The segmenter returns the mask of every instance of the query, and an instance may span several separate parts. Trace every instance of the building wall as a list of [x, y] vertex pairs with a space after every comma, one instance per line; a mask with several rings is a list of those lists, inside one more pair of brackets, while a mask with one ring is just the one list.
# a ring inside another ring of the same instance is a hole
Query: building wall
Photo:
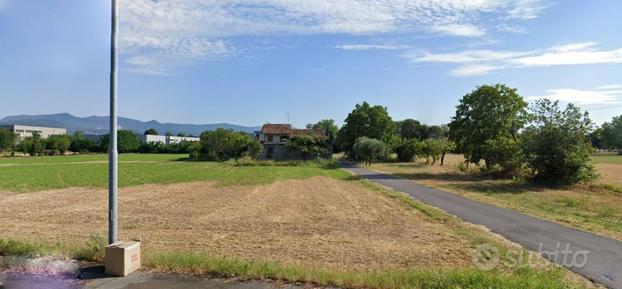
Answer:
[[41, 138], [47, 138], [52, 135], [63, 135], [67, 134], [67, 130], [64, 128], [40, 127], [19, 125], [18, 125], [7, 125], [1, 127], [7, 128], [17, 134], [19, 139], [21, 140], [27, 137], [32, 137], [35, 133], [39, 134]]
[[194, 137], [182, 137], [174, 136], [154, 135], [141, 135], [140, 137], [142, 142], [147, 143], [161, 143], [167, 145], [173, 144], [177, 144], [183, 141], [193, 142], [198, 141], [200, 141], [200, 138]]

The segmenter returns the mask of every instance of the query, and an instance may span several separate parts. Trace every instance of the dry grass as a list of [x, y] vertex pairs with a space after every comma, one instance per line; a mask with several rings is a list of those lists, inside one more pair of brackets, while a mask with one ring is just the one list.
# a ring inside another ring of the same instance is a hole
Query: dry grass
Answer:
[[[122, 188], [120, 193], [121, 235], [122, 239], [141, 239], [146, 251], [175, 250], [191, 250], [215, 256], [223, 256], [248, 260], [269, 260], [287, 264], [359, 270], [383, 268], [402, 268], [430, 266], [465, 267], [471, 264], [471, 249], [467, 241], [449, 227], [431, 220], [421, 212], [409, 210], [402, 204], [364, 186], [357, 182], [342, 181], [326, 177], [315, 177], [310, 179], [279, 181], [270, 185], [217, 187], [207, 181], [166, 185], [146, 185]], [[52, 243], [84, 243], [91, 234], [106, 232], [106, 190], [72, 188], [26, 194], [0, 194], [0, 230], [3, 238]]]
[[[487, 179], [474, 173], [463, 173], [458, 168], [458, 164], [463, 162], [463, 155], [448, 155], [444, 166], [428, 166], [421, 162], [403, 164], [399, 163], [375, 164], [372, 168], [377, 170], [396, 174], [413, 179], [420, 183], [452, 192], [483, 202], [512, 209], [532, 215], [593, 232], [622, 241], [622, 194], [608, 189], [599, 185], [579, 185], [567, 188], [559, 188], [555, 189], [538, 187], [525, 182], [510, 180], [501, 180]], [[622, 179], [622, 165], [598, 163], [594, 165], [603, 177], [597, 182], [611, 184]]]

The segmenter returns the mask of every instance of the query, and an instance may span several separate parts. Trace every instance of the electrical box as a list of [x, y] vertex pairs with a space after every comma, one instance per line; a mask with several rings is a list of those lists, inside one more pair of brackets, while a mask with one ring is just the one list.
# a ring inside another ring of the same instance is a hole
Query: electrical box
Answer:
[[105, 274], [111, 276], [123, 277], [127, 276], [141, 267], [141, 261], [140, 242], [136, 241], [119, 241], [106, 247], [105, 254]]

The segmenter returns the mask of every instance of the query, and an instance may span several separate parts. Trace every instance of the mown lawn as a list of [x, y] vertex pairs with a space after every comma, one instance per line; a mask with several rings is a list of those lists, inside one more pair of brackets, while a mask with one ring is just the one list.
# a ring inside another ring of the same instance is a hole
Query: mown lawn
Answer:
[[[525, 181], [490, 179], [473, 172], [467, 173], [460, 171], [457, 167], [462, 160], [461, 156], [452, 155], [448, 157], [445, 167], [427, 165], [421, 162], [407, 163], [395, 163], [373, 164], [372, 169], [395, 174], [412, 179], [429, 186], [435, 187], [483, 202], [507, 208], [613, 238], [622, 240], [622, 194], [619, 190], [619, 185], [606, 185], [599, 181], [590, 185], [578, 185], [567, 188], [546, 188], [533, 185]], [[611, 163], [622, 159], [618, 156], [593, 157], [597, 168], [604, 162], [611, 162], [607, 166], [619, 166]], [[612, 174], [612, 171], [602, 171], [601, 174]], [[620, 168], [622, 174], [622, 164]]]
[[622, 155], [594, 155], [596, 156], [592, 156], [592, 161], [596, 164], [622, 164]]
[[[311, 163], [304, 165], [299, 165], [287, 163], [280, 164], [272, 163], [238, 165], [234, 162], [223, 163], [178, 161], [188, 155], [148, 154], [121, 154], [120, 158], [119, 171], [119, 186], [130, 186], [155, 183], [160, 184], [196, 181], [216, 181], [220, 186], [235, 185], [247, 185], [271, 183], [278, 180], [307, 178], [313, 176], [329, 176], [337, 178], [347, 178], [348, 174], [329, 163]], [[0, 158], [0, 190], [4, 191], [24, 193], [52, 189], [58, 189], [74, 187], [107, 187], [108, 178], [107, 155], [82, 155], [80, 156], [67, 156], [24, 158]]]

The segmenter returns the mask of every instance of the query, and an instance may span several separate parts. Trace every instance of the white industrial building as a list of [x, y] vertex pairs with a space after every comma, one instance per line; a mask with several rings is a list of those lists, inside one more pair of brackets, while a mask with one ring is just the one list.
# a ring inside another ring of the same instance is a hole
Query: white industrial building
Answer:
[[176, 144], [183, 142], [181, 141], [192, 142], [196, 142], [200, 141], [200, 138], [196, 137], [186, 137], [174, 136], [154, 135], [142, 135], [141, 137], [141, 141], [145, 143], [159, 143], [167, 145]]
[[47, 138], [52, 135], [63, 135], [67, 134], [66, 128], [41, 127], [34, 126], [16, 125], [0, 125], [0, 127], [8, 129], [17, 135], [19, 140], [21, 140], [27, 137], [31, 137], [35, 134], [38, 134], [42, 138]]

